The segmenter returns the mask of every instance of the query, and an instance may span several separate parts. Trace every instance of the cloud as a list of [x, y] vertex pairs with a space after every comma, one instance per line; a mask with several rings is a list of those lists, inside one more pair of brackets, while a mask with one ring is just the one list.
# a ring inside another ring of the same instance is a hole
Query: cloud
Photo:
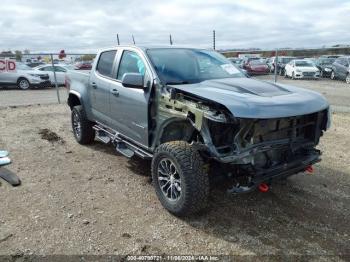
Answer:
[[343, 43], [350, 43], [350, 38], [347, 27], [350, 21], [350, 2], [337, 0], [331, 2], [323, 1], [304, 1], [300, 0], [288, 1], [255, 0], [243, 1], [224, 0], [210, 1], [189, 1], [183, 0], [163, 1], [159, 0], [151, 1], [137, 1], [133, 0], [123, 1], [106, 0], [102, 1], [86, 0], [75, 1], [69, 0], [54, 1], [50, 0], [1, 0], [0, 13], [0, 50], [7, 49], [23, 49], [28, 48], [33, 51], [56, 51], [64, 49], [68, 52], [95, 52], [98, 48], [115, 45], [117, 32], [122, 43], [128, 44], [132, 42], [131, 36], [133, 33], [137, 44], [168, 44], [170, 32], [175, 44], [205, 47], [212, 47], [212, 29], [216, 30], [217, 41], [216, 48], [240, 48], [255, 47], [267, 49], [278, 47], [310, 47]]

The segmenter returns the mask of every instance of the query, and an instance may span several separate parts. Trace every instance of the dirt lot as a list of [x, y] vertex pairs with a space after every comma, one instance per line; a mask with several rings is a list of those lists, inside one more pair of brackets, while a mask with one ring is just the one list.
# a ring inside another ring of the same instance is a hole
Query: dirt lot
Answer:
[[[293, 254], [322, 256], [323, 260], [334, 259], [339, 255], [350, 255], [350, 220], [350, 166], [348, 160], [350, 156], [350, 114], [334, 114], [333, 127], [322, 139], [320, 149], [324, 151], [323, 162], [317, 164], [314, 175], [300, 175], [290, 178], [285, 185], [275, 185], [269, 193], [256, 192], [239, 196], [229, 196], [217, 185], [213, 185], [209, 208], [202, 215], [184, 219], [176, 218], [164, 210], [156, 198], [149, 176], [149, 163], [135, 159], [130, 160], [115, 154], [114, 149], [98, 142], [90, 146], [81, 146], [74, 141], [70, 125], [68, 108], [63, 105], [49, 105], [0, 109], [0, 147], [10, 151], [14, 163], [7, 167], [18, 174], [24, 183], [20, 187], [14, 188], [3, 182], [0, 188], [0, 254], [104, 254], [221, 254], [254, 255], [270, 254], [285, 255]], [[51, 137], [47, 131], [55, 132], [59, 137], [50, 142]], [[321, 257], [309, 257], [317, 260]], [[350, 257], [341, 257], [344, 261]]]
[[[48, 88], [28, 90], [20, 90], [16, 88], [0, 88], [0, 108], [12, 106], [37, 105], [35, 104], [52, 104], [58, 102], [57, 96], [57, 92], [55, 88]], [[67, 101], [67, 90], [60, 86], [59, 91], [61, 102], [64, 103]]]

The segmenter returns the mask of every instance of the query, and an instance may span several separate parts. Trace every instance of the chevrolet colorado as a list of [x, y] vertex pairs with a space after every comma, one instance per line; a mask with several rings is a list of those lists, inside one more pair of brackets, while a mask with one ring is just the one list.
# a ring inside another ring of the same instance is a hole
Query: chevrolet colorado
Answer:
[[117, 46], [99, 52], [90, 73], [69, 72], [66, 79], [66, 85], [69, 90], [68, 104], [71, 109], [71, 119], [74, 136], [79, 144], [90, 144], [96, 138], [107, 144], [112, 143], [118, 152], [128, 157], [138, 156], [152, 161], [151, 168], [153, 182], [157, 196], [164, 207], [173, 214], [180, 216], [188, 215], [202, 210], [206, 205], [209, 193], [209, 170], [214, 167], [216, 172], [210, 172], [211, 176], [219, 173], [226, 174], [232, 182], [231, 193], [244, 193], [257, 189], [266, 190], [272, 182], [312, 168], [313, 164], [320, 161], [320, 152], [316, 147], [322, 134], [330, 125], [329, 105], [321, 94], [305, 89], [247, 78], [224, 57], [215, 51], [201, 49], [166, 47]]

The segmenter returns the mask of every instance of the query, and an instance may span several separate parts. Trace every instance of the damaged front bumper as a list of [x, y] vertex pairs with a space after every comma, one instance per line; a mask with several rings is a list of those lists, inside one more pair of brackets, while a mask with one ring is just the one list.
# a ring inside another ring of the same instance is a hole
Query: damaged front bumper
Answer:
[[243, 185], [237, 184], [227, 191], [233, 194], [247, 193], [255, 190], [260, 184], [265, 183], [270, 184], [274, 181], [283, 179], [300, 172], [304, 172], [309, 167], [316, 163], [321, 161], [320, 157], [321, 153], [317, 150], [316, 150], [307, 156], [301, 157], [289, 162], [284, 163], [267, 169], [259, 170], [254, 175], [247, 184]]
[[[269, 184], [274, 180], [280, 179], [304, 171], [312, 165], [320, 161], [321, 152], [315, 149], [323, 132], [328, 126], [328, 110], [324, 110], [316, 113], [306, 115], [291, 117], [272, 119], [238, 119], [230, 123], [221, 123], [210, 120], [204, 120], [201, 130], [207, 152], [210, 158], [226, 166], [226, 172], [233, 174], [233, 187], [228, 191], [231, 193], [246, 193], [254, 190], [263, 183]], [[245, 183], [240, 183], [242, 177]]]

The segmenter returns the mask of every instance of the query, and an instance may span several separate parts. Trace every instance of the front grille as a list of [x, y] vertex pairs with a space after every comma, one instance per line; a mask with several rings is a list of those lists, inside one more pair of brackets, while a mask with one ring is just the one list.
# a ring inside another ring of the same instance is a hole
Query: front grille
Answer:
[[316, 74], [313, 72], [303, 72], [303, 76], [310, 77], [314, 76]]

